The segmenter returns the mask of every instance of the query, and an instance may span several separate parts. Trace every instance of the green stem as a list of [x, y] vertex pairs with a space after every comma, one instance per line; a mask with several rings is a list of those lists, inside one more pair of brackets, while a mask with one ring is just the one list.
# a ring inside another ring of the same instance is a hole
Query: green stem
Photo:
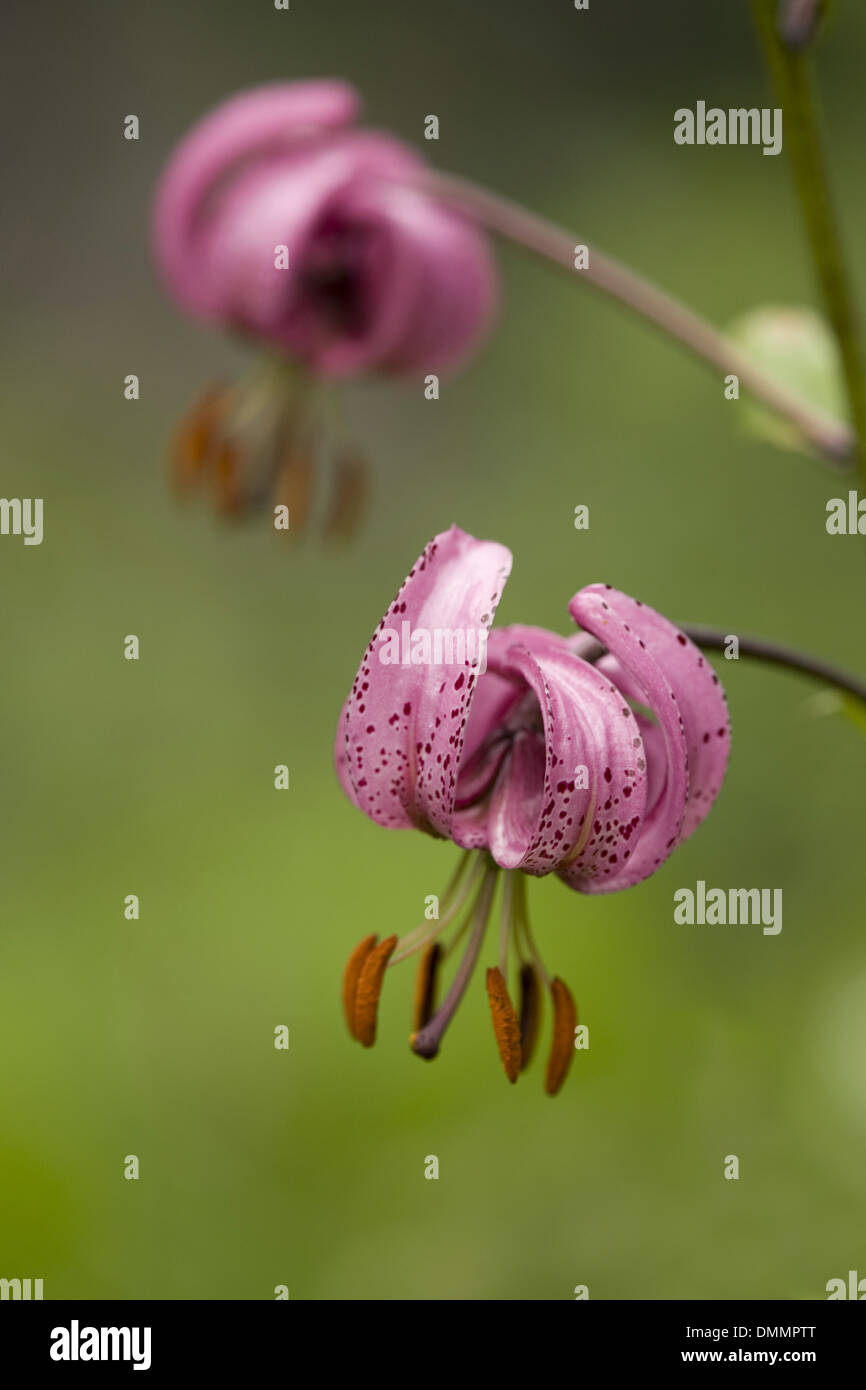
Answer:
[[866, 370], [853, 293], [841, 246], [821, 144], [816, 97], [809, 64], [808, 43], [800, 45], [786, 43], [779, 32], [777, 0], [752, 0], [753, 12], [773, 84], [776, 100], [782, 109], [785, 144], [790, 155], [798, 197], [825, 309], [838, 343], [857, 442], [856, 457], [861, 471], [866, 478]]

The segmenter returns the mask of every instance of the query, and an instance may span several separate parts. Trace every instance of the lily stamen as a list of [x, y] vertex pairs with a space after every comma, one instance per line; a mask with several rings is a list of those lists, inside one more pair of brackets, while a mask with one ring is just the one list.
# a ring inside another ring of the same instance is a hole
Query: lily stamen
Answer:
[[[533, 962], [528, 967], [533, 983], [529, 984], [530, 976], [526, 977], [526, 991], [522, 998], [521, 1017], [525, 1022], [529, 1051], [532, 1049], [540, 1020], [540, 1001], [537, 988], [536, 971], [549, 993], [553, 1009], [553, 1035], [545, 1075], [545, 1091], [554, 1096], [563, 1084], [573, 1059], [575, 1029], [577, 1022], [577, 1009], [573, 996], [565, 983], [558, 977], [551, 978], [544, 965], [532, 935], [527, 909], [524, 877], [518, 874], [515, 896], [517, 904], [517, 920]], [[535, 998], [530, 994], [535, 986]]]
[[488, 864], [471, 915], [472, 926], [469, 944], [445, 999], [431, 1021], [410, 1038], [411, 1048], [416, 1054], [429, 1059], [436, 1055], [442, 1038], [467, 988], [475, 967], [487, 927], [498, 871], [496, 865]]
[[531, 932], [526, 899], [526, 877], [520, 873], [508, 875], [515, 880], [514, 889], [515, 923], [516, 934], [522, 934], [524, 945], [546, 989], [550, 992], [552, 980], [543, 962]]
[[397, 937], [393, 935], [369, 950], [364, 960], [358, 980], [354, 1006], [354, 1019], [355, 1035], [364, 1047], [372, 1047], [375, 1042], [379, 999], [381, 992], [387, 962], [396, 945]]
[[[398, 941], [397, 949], [389, 964], [389, 968], [412, 956], [435, 940], [458, 916], [468, 901], [484, 870], [484, 862], [480, 859], [476, 859], [466, 883], [457, 891], [464, 872], [472, 856], [466, 851], [440, 900], [440, 907], [445, 906], [445, 912], [437, 919], [422, 922]], [[450, 945], [444, 948], [446, 955], [459, 938], [459, 932]]]
[[523, 963], [520, 974], [520, 1011], [519, 1015], [521, 1052], [521, 1071], [525, 1070], [532, 1059], [539, 1029], [541, 1014], [541, 998], [537, 973], [532, 963]]
[[508, 948], [514, 934], [513, 873], [505, 873], [502, 893], [499, 947], [499, 970], [504, 982], [507, 978], [507, 970]]
[[355, 1004], [359, 979], [367, 957], [378, 941], [376, 933], [364, 937], [353, 950], [344, 969], [342, 994], [344, 1014], [351, 1036], [358, 1038], [355, 1018]]
[[513, 1084], [517, 1079], [522, 1069], [521, 1029], [519, 1020], [509, 995], [504, 975], [499, 968], [488, 968], [486, 980], [492, 1022], [501, 1060], [508, 1080]]
[[309, 506], [312, 470], [312, 384], [301, 370], [267, 357], [231, 387], [214, 386], [205, 391], [194, 404], [176, 432], [172, 460], [172, 473], [177, 491], [188, 495], [195, 486], [212, 486], [218, 510], [227, 515], [240, 516], [277, 502], [290, 507], [293, 531], [300, 529]]
[[204, 392], [197, 398], [181, 421], [176, 431], [172, 452], [172, 476], [175, 488], [181, 495], [185, 495], [200, 482], [208, 464], [210, 451], [225, 411], [226, 395], [223, 387], [215, 385]]
[[552, 1043], [545, 1074], [545, 1091], [554, 1096], [562, 1086], [574, 1055], [575, 1029], [577, 1022], [577, 1011], [573, 997], [563, 981], [557, 978], [552, 981], [551, 992], [554, 1014]]
[[433, 942], [427, 949], [422, 957], [416, 977], [414, 1005], [414, 1019], [413, 1032], [417, 1033], [424, 1028], [434, 1015], [439, 970], [443, 954], [440, 942]]

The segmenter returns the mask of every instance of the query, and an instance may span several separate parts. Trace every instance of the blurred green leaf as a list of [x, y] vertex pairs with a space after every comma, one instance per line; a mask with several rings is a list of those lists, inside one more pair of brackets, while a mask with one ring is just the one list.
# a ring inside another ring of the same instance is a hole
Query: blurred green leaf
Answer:
[[852, 695], [844, 694], [841, 701], [842, 712], [847, 718], [864, 732], [866, 732], [866, 704]]
[[[834, 335], [821, 315], [807, 307], [766, 305], [757, 307], [733, 321], [729, 327], [729, 335], [755, 364], [814, 407], [840, 419], [847, 418], [847, 403], [840, 357]], [[743, 396], [741, 420], [748, 431], [778, 446], [802, 452], [805, 446], [802, 437], [793, 425], [748, 396]]]

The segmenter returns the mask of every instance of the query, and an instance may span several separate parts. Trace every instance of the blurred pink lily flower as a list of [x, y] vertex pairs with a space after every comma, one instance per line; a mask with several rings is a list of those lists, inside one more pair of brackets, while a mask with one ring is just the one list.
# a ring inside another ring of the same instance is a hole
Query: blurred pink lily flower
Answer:
[[414, 186], [425, 163], [405, 145], [387, 135], [354, 127], [360, 102], [354, 89], [339, 81], [278, 83], [244, 92], [225, 102], [194, 126], [171, 156], [157, 189], [153, 227], [153, 251], [165, 285], [179, 307], [194, 317], [241, 333], [268, 350], [267, 375], [240, 392], [210, 391], [192, 414], [179, 440], [177, 474], [183, 484], [210, 473], [227, 512], [237, 511], [282, 482], [297, 499], [310, 482], [296, 476], [311, 448], [309, 397], [313, 380], [374, 372], [398, 375], [440, 373], [475, 349], [496, 305], [496, 276], [486, 240], [471, 222]]
[[[523, 625], [489, 631], [512, 560], [508, 549], [452, 528], [428, 544], [373, 636], [340, 717], [335, 753], [341, 784], [354, 805], [383, 827], [422, 829], [467, 851], [443, 900], [442, 917], [422, 924], [402, 940], [369, 936], [353, 951], [344, 976], [344, 1007], [350, 1032], [367, 1047], [375, 1040], [377, 1004], [386, 966], [423, 950], [416, 992], [413, 1051], [432, 1058], [468, 983], [484, 940], [499, 871], [505, 871], [498, 965], [487, 971], [488, 997], [501, 1060], [512, 1082], [529, 1061], [537, 1029], [542, 984], [550, 991], [555, 1023], [544, 1086], [551, 1095], [560, 1088], [574, 1053], [577, 1010], [567, 986], [547, 973], [533, 939], [526, 910], [525, 875], [557, 874], [571, 889], [599, 894], [631, 886], [650, 876], [705, 818], [722, 784], [729, 752], [729, 722], [721, 683], [695, 645], [665, 617], [607, 585], [590, 584], [573, 596], [568, 610], [583, 631], [570, 637]], [[439, 936], [456, 921], [456, 940], [469, 931], [466, 953], [442, 1005], [435, 1007], [437, 974], [448, 952]], [[507, 982], [510, 954], [520, 967], [520, 1009], [511, 1003]]]

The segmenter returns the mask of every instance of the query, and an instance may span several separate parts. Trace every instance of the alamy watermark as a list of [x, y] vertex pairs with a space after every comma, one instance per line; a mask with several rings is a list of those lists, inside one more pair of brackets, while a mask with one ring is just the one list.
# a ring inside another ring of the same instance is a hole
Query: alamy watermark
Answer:
[[0, 535], [5, 536], [9, 535], [24, 536], [24, 545], [41, 545], [43, 537], [43, 498], [0, 498]]
[[405, 619], [399, 629], [384, 627], [379, 635], [379, 660], [384, 665], [458, 666], [471, 668], [480, 674], [486, 671], [486, 659], [488, 630], [484, 628], [451, 629], [414, 627]]
[[689, 108], [678, 108], [674, 113], [674, 141], [680, 145], [763, 145], [763, 155], [779, 155], [783, 144], [783, 113], [781, 108], [707, 108], [706, 102], [698, 100], [694, 111]]
[[26, 1301], [43, 1299], [43, 1278], [17, 1278], [0, 1278], [0, 1300]]
[[77, 1319], [73, 1319], [69, 1327], [57, 1326], [51, 1330], [50, 1358], [56, 1361], [131, 1361], [133, 1371], [146, 1370], [151, 1367], [151, 1345], [152, 1331], [150, 1327], [124, 1327], [87, 1326], [81, 1327]]
[[866, 535], [866, 498], [861, 499], [856, 490], [849, 490], [847, 498], [831, 498], [826, 504], [827, 515], [825, 525], [826, 532], [831, 535]]
[[674, 891], [674, 921], [679, 924], [738, 925], [762, 925], [764, 935], [777, 935], [782, 929], [782, 889], [707, 888], [706, 883], [699, 879], [695, 889], [681, 888]]

